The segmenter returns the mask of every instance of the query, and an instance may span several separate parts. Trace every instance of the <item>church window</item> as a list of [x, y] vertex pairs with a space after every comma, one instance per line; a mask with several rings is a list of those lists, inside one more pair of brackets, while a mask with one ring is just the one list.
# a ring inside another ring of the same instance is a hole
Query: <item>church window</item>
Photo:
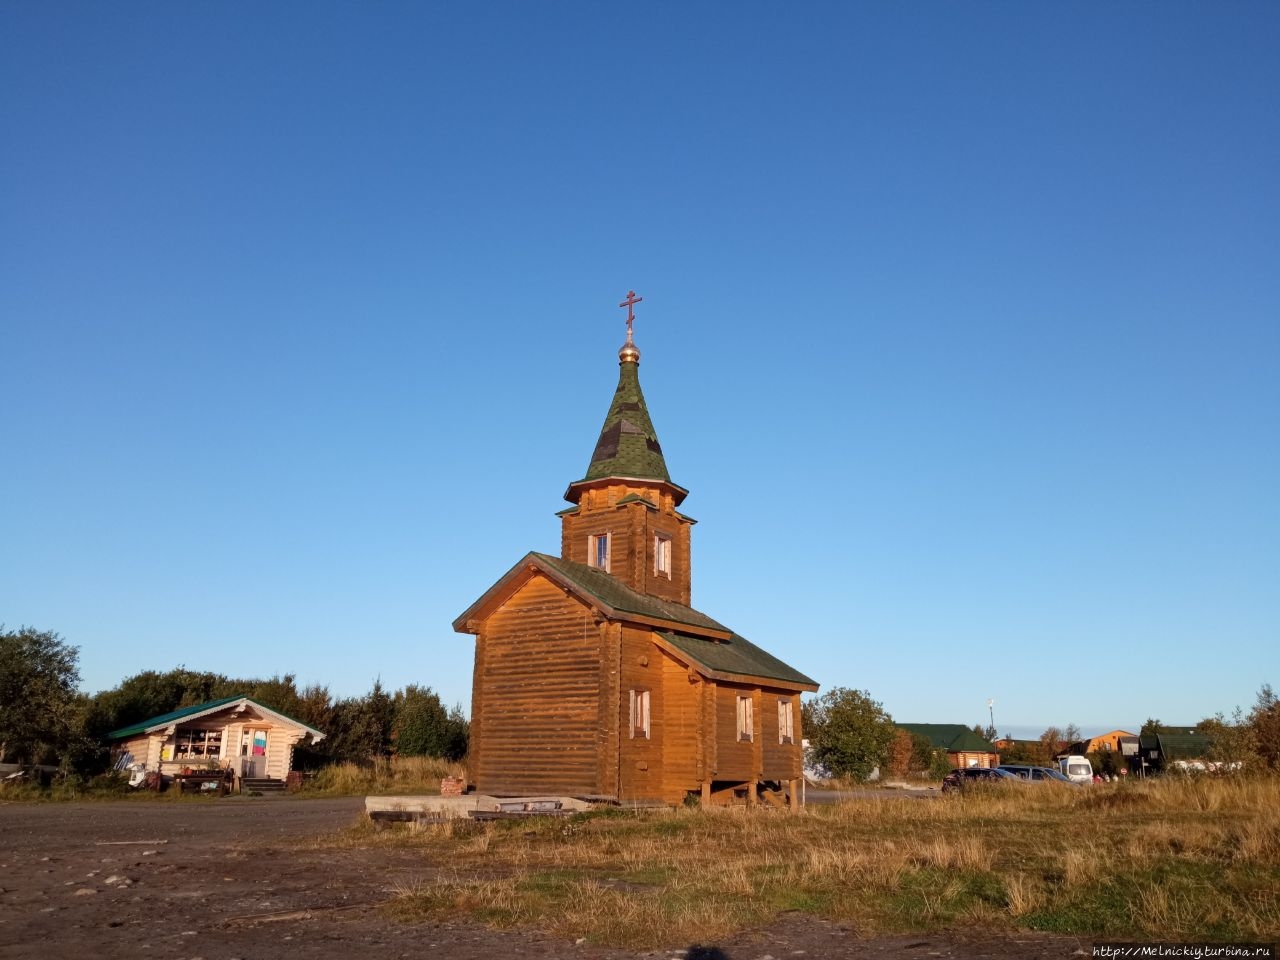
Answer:
[[789, 744], [794, 742], [794, 714], [793, 701], [789, 699], [779, 699], [778, 704], [779, 744]]
[[610, 570], [609, 533], [589, 536], [589, 557], [588, 561], [590, 565], [607, 572]]
[[672, 573], [671, 558], [671, 538], [662, 534], [655, 535], [654, 556], [655, 574], [670, 578]]
[[630, 737], [635, 738], [641, 738], [648, 739], [650, 735], [650, 691], [632, 689], [630, 693]]
[[738, 696], [737, 701], [737, 729], [739, 741], [752, 741], [754, 729], [753, 718], [753, 701], [751, 696]]

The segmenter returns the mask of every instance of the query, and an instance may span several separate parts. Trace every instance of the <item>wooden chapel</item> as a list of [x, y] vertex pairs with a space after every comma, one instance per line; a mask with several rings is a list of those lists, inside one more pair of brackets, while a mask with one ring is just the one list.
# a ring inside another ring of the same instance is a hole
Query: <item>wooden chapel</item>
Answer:
[[455, 631], [476, 635], [468, 780], [475, 791], [500, 796], [555, 794], [626, 804], [679, 804], [692, 795], [705, 804], [772, 802], [798, 808], [803, 801], [800, 693], [817, 691], [817, 683], [691, 605], [691, 519], [678, 510], [688, 491], [671, 480], [638, 380], [639, 352], [633, 338], [634, 305], [642, 300], [632, 292], [627, 297], [627, 340], [619, 352], [619, 382], [584, 478], [568, 485], [559, 557], [531, 551], [453, 622]]

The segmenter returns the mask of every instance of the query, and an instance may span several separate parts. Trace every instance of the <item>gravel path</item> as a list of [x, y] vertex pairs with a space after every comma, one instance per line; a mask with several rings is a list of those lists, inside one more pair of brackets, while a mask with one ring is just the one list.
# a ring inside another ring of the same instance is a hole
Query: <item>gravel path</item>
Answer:
[[[304, 799], [285, 797], [186, 802], [141, 802], [29, 804], [0, 803], [0, 958], [111, 958], [162, 957], [166, 960], [349, 960], [406, 957], [488, 960], [676, 958], [680, 952], [668, 949], [637, 953], [568, 943], [531, 932], [495, 932], [465, 921], [412, 925], [389, 922], [378, 909], [401, 887], [429, 881], [435, 869], [416, 850], [310, 848], [304, 840], [336, 832], [355, 823], [363, 807], [362, 798]], [[765, 930], [745, 932], [720, 946], [731, 960], [846, 957], [873, 958], [1068, 958], [1089, 944], [1062, 938], [891, 937], [862, 940], [837, 925], [792, 915]]]

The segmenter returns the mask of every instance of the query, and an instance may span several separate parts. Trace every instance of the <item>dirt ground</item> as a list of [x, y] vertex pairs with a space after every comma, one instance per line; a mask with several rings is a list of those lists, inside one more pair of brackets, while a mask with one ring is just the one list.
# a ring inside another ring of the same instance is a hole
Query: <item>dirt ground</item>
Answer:
[[[681, 957], [687, 944], [638, 953], [550, 939], [535, 932], [499, 932], [464, 921], [410, 925], [388, 921], [378, 910], [400, 888], [429, 881], [436, 867], [415, 850], [311, 849], [298, 841], [353, 825], [364, 807], [361, 798], [301, 799], [287, 797], [168, 803], [0, 804], [0, 958], [113, 958], [154, 956], [182, 960], [354, 960], [358, 958], [447, 957], [453, 960], [564, 958], [571, 960], [622, 960]], [[764, 929], [745, 931], [717, 945], [730, 960], [805, 958], [1038, 958], [1088, 956], [1090, 943], [1062, 937], [909, 936], [865, 939], [838, 925], [793, 914]]]

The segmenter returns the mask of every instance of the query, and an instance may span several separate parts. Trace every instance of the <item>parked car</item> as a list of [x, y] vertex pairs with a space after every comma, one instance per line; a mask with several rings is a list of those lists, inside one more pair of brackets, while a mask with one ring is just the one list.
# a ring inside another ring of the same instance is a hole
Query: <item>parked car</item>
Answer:
[[944, 777], [942, 784], [942, 793], [949, 793], [969, 789], [976, 785], [988, 785], [1000, 783], [1021, 783], [1020, 778], [998, 768], [983, 768], [973, 767], [953, 770]]
[[1012, 774], [1020, 779], [1032, 782], [1072, 783], [1076, 782], [1054, 768], [1027, 765], [1003, 764], [996, 769]]

